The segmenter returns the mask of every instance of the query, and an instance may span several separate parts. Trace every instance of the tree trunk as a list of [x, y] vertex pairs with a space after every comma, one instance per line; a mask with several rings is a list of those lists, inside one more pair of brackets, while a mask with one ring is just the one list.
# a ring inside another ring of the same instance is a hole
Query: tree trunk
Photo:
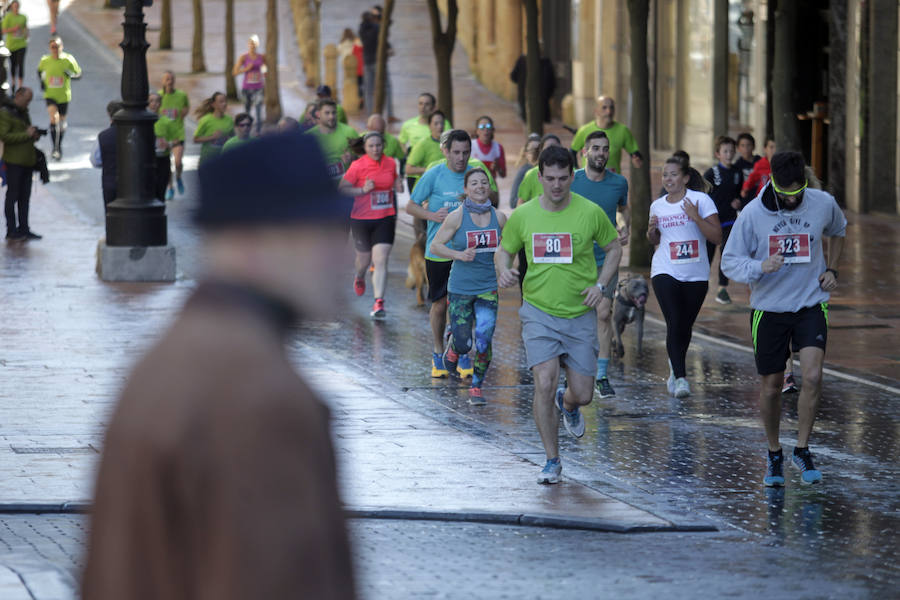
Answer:
[[797, 54], [796, 52], [797, 28], [799, 7], [795, 0], [779, 0], [775, 15], [775, 51], [772, 77], [774, 132], [777, 148], [781, 151], [788, 150], [801, 151], [801, 146], [797, 124], [796, 111], [792, 96], [792, 90], [795, 83]]
[[203, 46], [204, 30], [202, 0], [193, 0], [193, 14], [194, 22], [192, 48], [192, 72], [198, 73], [206, 71]]
[[161, 5], [161, 22], [158, 46], [160, 50], [172, 50], [172, 25], [171, 4], [171, 0], [162, 0]]
[[280, 99], [278, 72], [278, 5], [277, 0], [267, 0], [266, 17], [266, 45], [265, 54], [266, 58], [265, 97], [265, 122], [272, 124], [276, 124], [282, 116], [282, 109]]
[[389, 31], [391, 23], [391, 18], [394, 6], [394, 0], [386, 0], [383, 9], [381, 27], [380, 25], [376, 63], [376, 69], [374, 98], [374, 113], [385, 114], [386, 89], [387, 81], [387, 63], [389, 48]]
[[226, 97], [230, 100], [238, 100], [235, 78], [232, 74], [235, 60], [235, 44], [234, 21], [234, 0], [225, 0], [225, 74], [226, 82], [225, 89]]
[[631, 233], [629, 243], [629, 265], [636, 267], [645, 267], [650, 265], [650, 245], [645, 235], [648, 225], [651, 196], [650, 183], [650, 105], [648, 49], [649, 0], [628, 0], [631, 49], [630, 53], [631, 69], [632, 116], [631, 129], [639, 148], [645, 156], [641, 168], [631, 168], [631, 191], [630, 195], [631, 225]]
[[541, 61], [539, 39], [539, 10], [537, 0], [525, 0], [527, 53], [526, 60], [527, 67], [526, 84], [526, 111], [528, 131], [543, 135], [544, 110], [543, 93], [541, 86]]
[[453, 123], [453, 95], [451, 65], [451, 60], [456, 38], [457, 28], [458, 5], [456, 0], [447, 0], [447, 30], [442, 30], [440, 13], [436, 0], [428, 0], [428, 5], [431, 23], [433, 46], [437, 69], [438, 89], [438, 101], [437, 106], [446, 116], [449, 121]]

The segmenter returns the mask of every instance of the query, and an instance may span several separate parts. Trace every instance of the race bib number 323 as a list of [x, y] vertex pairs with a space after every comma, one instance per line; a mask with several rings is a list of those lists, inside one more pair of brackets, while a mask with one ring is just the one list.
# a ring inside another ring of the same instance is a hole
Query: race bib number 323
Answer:
[[533, 262], [537, 264], [547, 263], [554, 264], [571, 264], [573, 261], [573, 249], [571, 233], [534, 233], [532, 241], [533, 257]]
[[769, 235], [769, 255], [780, 254], [784, 257], [784, 263], [788, 264], [793, 263], [810, 263], [810, 242], [808, 233], [794, 233], [796, 234]]

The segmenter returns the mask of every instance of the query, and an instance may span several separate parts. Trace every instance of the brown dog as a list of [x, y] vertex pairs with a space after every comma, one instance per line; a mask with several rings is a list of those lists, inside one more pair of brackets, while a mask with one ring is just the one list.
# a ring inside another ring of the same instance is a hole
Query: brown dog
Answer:
[[406, 286], [407, 288], [416, 290], [417, 306], [424, 306], [425, 302], [424, 293], [424, 287], [426, 283], [425, 250], [425, 244], [426, 236], [424, 231], [417, 231], [416, 239], [410, 250], [409, 263], [407, 271]]

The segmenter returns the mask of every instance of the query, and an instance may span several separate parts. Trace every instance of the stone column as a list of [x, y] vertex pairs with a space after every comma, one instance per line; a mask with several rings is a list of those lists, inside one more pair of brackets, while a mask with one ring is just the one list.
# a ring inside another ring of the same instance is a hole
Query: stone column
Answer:
[[728, 67], [729, 55], [728, 38], [729, 34], [728, 19], [729, 0], [714, 0], [713, 9], [714, 14], [713, 23], [713, 73], [712, 81], [713, 123], [713, 132], [715, 136], [728, 134]]
[[827, 180], [826, 178], [827, 189], [843, 207], [846, 202], [845, 173], [846, 133], [846, 81], [847, 75], [846, 64], [848, 55], [847, 16], [847, 0], [834, 0], [830, 6], [829, 40], [828, 109], [830, 120], [827, 143], [828, 151]]
[[337, 80], [337, 64], [338, 52], [335, 44], [327, 44], [323, 50], [325, 69], [324, 84], [331, 88], [336, 98], [338, 93]]
[[510, 100], [515, 100], [517, 92], [515, 84], [510, 80], [509, 75], [522, 51], [522, 13], [520, 0], [497, 0], [496, 15], [496, 42], [497, 48], [496, 61], [497, 75], [501, 95]]
[[869, 120], [866, 135], [869, 159], [866, 168], [867, 209], [892, 213], [897, 211], [895, 175], [898, 142], [897, 135], [898, 33], [897, 29], [898, 15], [898, 0], [870, 0], [868, 4], [870, 21], [869, 52], [870, 59], [867, 96]]

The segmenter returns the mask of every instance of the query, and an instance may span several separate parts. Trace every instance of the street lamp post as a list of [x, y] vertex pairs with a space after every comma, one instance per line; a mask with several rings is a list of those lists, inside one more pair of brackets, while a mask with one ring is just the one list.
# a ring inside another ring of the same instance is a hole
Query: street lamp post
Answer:
[[124, 54], [121, 81], [123, 108], [115, 114], [117, 170], [116, 177], [116, 199], [106, 206], [106, 240], [100, 247], [99, 271], [102, 279], [113, 281], [172, 281], [175, 277], [175, 249], [167, 245], [167, 220], [164, 203], [154, 197], [155, 144], [154, 123], [158, 116], [146, 110], [149, 88], [146, 54], [148, 47], [142, 4], [150, 4], [145, 0], [125, 0], [124, 38], [120, 45]]

